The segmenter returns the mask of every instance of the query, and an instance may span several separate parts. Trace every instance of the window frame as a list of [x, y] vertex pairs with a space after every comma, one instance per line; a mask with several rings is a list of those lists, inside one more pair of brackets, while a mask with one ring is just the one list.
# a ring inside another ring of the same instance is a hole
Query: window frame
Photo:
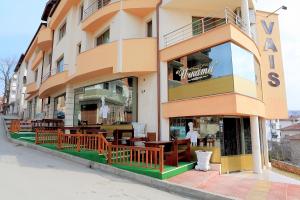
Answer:
[[[66, 35], [67, 29], [67, 23], [65, 20], [64, 24], [63, 22], [59, 29], [58, 36], [58, 41], [61, 41], [64, 37]], [[65, 31], [62, 31], [63, 30]]]
[[[56, 74], [59, 73], [65, 72], [64, 71], [64, 55], [63, 55], [57, 59], [56, 64]], [[62, 71], [58, 70], [61, 68], [59, 67], [62, 67]], [[62, 66], [58, 65], [62, 62]]]
[[[153, 37], [153, 21], [151, 18], [150, 20], [146, 22], [146, 36], [149, 37]], [[149, 25], [151, 22], [151, 32], [150, 34]]]
[[[100, 45], [106, 44], [110, 42], [110, 27], [107, 28], [95, 37], [95, 47], [102, 46]], [[103, 42], [103, 37], [108, 31], [108, 41], [107, 42]], [[102, 43], [100, 44], [98, 44], [98, 38], [99, 40], [101, 36], [102, 38]]]

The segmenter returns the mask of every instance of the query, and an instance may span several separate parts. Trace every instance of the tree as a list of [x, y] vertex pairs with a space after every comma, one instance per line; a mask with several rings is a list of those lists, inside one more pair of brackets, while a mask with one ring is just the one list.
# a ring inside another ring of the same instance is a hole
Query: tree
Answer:
[[[16, 59], [13, 57], [8, 57], [6, 58], [0, 59], [0, 85], [4, 87], [3, 96], [4, 102], [7, 104], [9, 99], [10, 90], [10, 86], [11, 78], [14, 68], [16, 64]], [[4, 107], [4, 114], [6, 110], [7, 105], [6, 105]]]

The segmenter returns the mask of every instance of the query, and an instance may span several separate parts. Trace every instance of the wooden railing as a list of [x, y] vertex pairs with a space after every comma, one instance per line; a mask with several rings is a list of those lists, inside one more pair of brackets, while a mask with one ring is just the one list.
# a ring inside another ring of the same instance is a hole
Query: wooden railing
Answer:
[[10, 129], [9, 127], [11, 133], [12, 132], [20, 132], [20, 128], [21, 130], [20, 125], [20, 120], [11, 120]]
[[102, 152], [99, 144], [101, 143], [100, 138], [101, 140], [101, 134], [79, 134], [81, 133], [73, 134], [65, 134], [61, 131], [59, 130], [58, 136], [57, 147], [59, 149], [69, 149], [79, 151], [83, 150], [88, 151], [97, 151], [100, 153]]
[[111, 145], [111, 161], [109, 161], [113, 164], [118, 164], [132, 166], [142, 168], [158, 169], [162, 173], [164, 169], [164, 147], [162, 146], [158, 147], [160, 148], [154, 147], [139, 147], [133, 146], [115, 145]]
[[36, 129], [35, 132], [35, 143], [38, 144], [57, 144], [58, 138], [58, 131], [56, 130], [50, 130], [40, 129]]

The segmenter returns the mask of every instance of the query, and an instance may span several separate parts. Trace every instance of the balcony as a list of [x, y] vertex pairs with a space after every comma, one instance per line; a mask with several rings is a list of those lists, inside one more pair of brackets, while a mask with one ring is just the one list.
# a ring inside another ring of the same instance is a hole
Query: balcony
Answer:
[[110, 43], [104, 44], [90, 50], [84, 52], [78, 55], [77, 60], [76, 72], [72, 77], [72, 81], [93, 78], [91, 77], [96, 77], [107, 72], [108, 72], [112, 73], [113, 69], [117, 66], [118, 60], [118, 44], [117, 42], [114, 42]]
[[[155, 38], [142, 38], [140, 39], [133, 39], [123, 40], [123, 60], [121, 73], [131, 72], [136, 72], [140, 73], [147, 72], [155, 72], [157, 69], [157, 39]], [[142, 46], [143, 50], [140, 50]]]
[[45, 28], [41, 30], [40, 31], [37, 38], [37, 44], [40, 49], [44, 51], [49, 51], [47, 50], [51, 49], [52, 43], [52, 32], [50, 28]]
[[89, 32], [93, 32], [112, 17], [118, 12], [122, 9], [135, 15], [140, 17], [144, 17], [148, 15], [155, 10], [156, 6], [159, 2], [159, 0], [95, 0], [89, 7], [85, 9], [84, 14], [83, 20], [82, 27], [83, 30]]
[[45, 75], [43, 76], [42, 81], [43, 79], [39, 92], [39, 97], [41, 98], [45, 98], [51, 95], [52, 93], [65, 87], [65, 86], [68, 81], [68, 70], [64, 69], [64, 71], [62, 72], [56, 72], [56, 70], [52, 70], [51, 73], [49, 72]]
[[26, 93], [28, 94], [32, 94], [38, 91], [38, 88], [36, 83], [34, 82], [32, 83], [31, 83], [27, 85], [26, 86]]
[[255, 42], [247, 33], [245, 24], [242, 19], [233, 12], [228, 9], [225, 9], [224, 18], [212, 18], [210, 17], [202, 18], [190, 24], [184, 26], [165, 35], [164, 36], [164, 44], [165, 48], [162, 49], [160, 53], [161, 59], [163, 61], [168, 61], [187, 54], [203, 49], [215, 46], [219, 44], [231, 41], [237, 44], [253, 53], [259, 61], [260, 54], [257, 46]]
[[95, 31], [96, 29], [108, 20], [116, 13], [121, 9], [121, 1], [119, 0], [96, 0], [86, 9], [84, 11], [84, 15], [83, 19], [82, 28], [84, 31], [91, 32]]
[[50, 24], [51, 29], [54, 30], [59, 26], [60, 22], [64, 19], [68, 12], [72, 7], [72, 6], [77, 5], [80, 3], [80, 0], [60, 0], [60, 1], [52, 17]]
[[38, 53], [33, 61], [31, 69], [33, 70], [31, 71], [35, 71], [38, 66], [43, 59], [43, 52], [42, 51], [38, 51], [40, 52]]

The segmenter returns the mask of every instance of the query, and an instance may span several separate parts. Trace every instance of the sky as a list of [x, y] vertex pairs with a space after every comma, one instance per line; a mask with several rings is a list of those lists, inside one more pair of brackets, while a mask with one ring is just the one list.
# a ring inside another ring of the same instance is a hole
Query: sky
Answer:
[[[11, 0], [1, 0], [0, 5], [0, 58], [15, 57], [18, 59], [21, 54], [25, 52], [41, 21], [40, 20], [45, 4], [48, 0], [16, 0], [13, 5]], [[282, 10], [278, 12], [280, 21], [281, 38], [283, 58], [288, 105], [289, 110], [300, 110], [300, 84], [299, 82], [300, 78], [298, 77], [300, 64], [300, 25], [296, 21], [299, 16], [300, 0], [258, 0], [258, 9], [269, 11], [274, 11], [282, 5], [289, 7], [287, 11]], [[0, 91], [2, 89], [0, 85]]]

